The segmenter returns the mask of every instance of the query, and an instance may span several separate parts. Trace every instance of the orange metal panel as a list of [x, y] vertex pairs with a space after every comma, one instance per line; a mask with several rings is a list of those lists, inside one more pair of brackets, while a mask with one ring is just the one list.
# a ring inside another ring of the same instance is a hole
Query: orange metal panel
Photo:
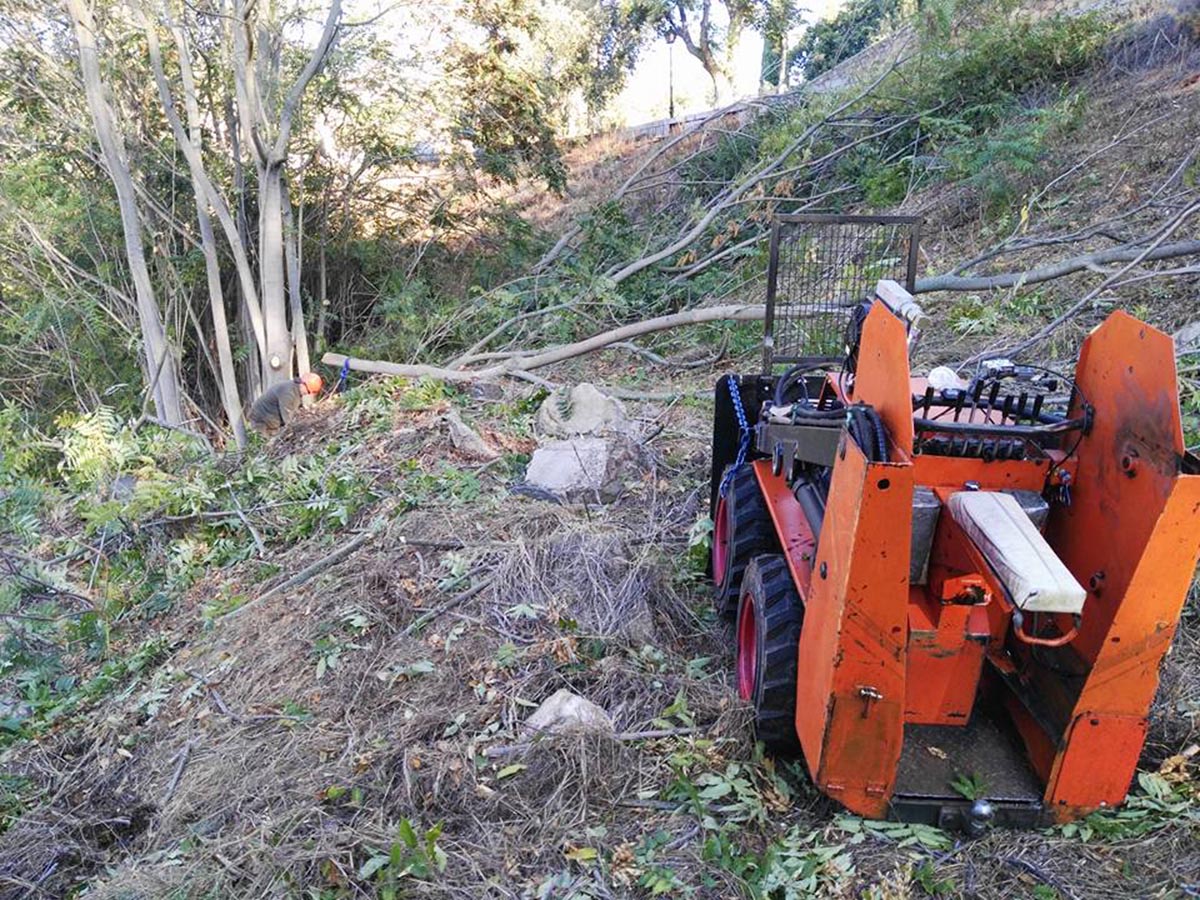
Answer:
[[800, 640], [798, 670], [803, 673], [797, 684], [797, 732], [810, 773], [816, 773], [820, 767], [826, 727], [832, 700], [835, 658], [838, 653], [848, 566], [839, 563], [852, 555], [861, 510], [859, 503], [866, 474], [866, 461], [860, 450], [843, 435], [843, 444], [847, 449], [845, 456], [835, 464], [817, 554], [825, 564], [825, 575], [813, 578]]
[[[1052, 509], [1046, 537], [1081, 584], [1089, 585], [1097, 575], [1099, 591], [1085, 605], [1083, 630], [1074, 648], [1092, 661], [1107, 637], [1110, 625], [1128, 589], [1143, 552], [1155, 531], [1178, 474], [1183, 450], [1172, 338], [1118, 311], [1084, 341], [1077, 370], [1078, 387], [1095, 409], [1095, 423], [1091, 433], [1080, 438], [1072, 506]], [[1194, 542], [1200, 532], [1195, 528], [1183, 532], [1194, 540], [1191, 553], [1182, 544], [1176, 548], [1195, 565]]]
[[752, 464], [782, 546], [789, 569], [796, 584], [802, 600], [806, 602], [810, 587], [816, 543], [806, 516], [783, 476], [772, 474], [770, 460], [758, 460]]
[[844, 441], [845, 454], [835, 465], [800, 646], [800, 668], [804, 675], [797, 684], [797, 732], [814, 780], [850, 809], [865, 815], [883, 815], [891, 792], [902, 741], [912, 484], [910, 463], [869, 463], [853, 441]]
[[1145, 717], [1097, 715], [1079, 715], [1069, 728], [1046, 798], [1047, 805], [1056, 821], [1066, 822], [1086, 814], [1102, 806], [1113, 806], [1123, 802], [1128, 791], [1145, 737], [1147, 723]]
[[[1078, 580], [1092, 589], [1084, 608], [1080, 635], [1071, 645], [1091, 667], [1074, 703], [1073, 725], [1060, 747], [1046, 795], [1060, 816], [1072, 816], [1105, 803], [1119, 802], [1134, 771], [1145, 734], [1140, 730], [1157, 686], [1159, 664], [1171, 641], [1200, 550], [1200, 476], [1179, 475], [1183, 450], [1171, 338], [1118, 311], [1085, 341], [1077, 372], [1078, 385], [1095, 410], [1095, 427], [1080, 442], [1073, 506], [1053, 509], [1047, 531], [1049, 541]], [[1077, 745], [1094, 747], [1095, 755], [1080, 752]], [[1102, 743], [1094, 734], [1110, 735]]]
[[896, 448], [906, 457], [912, 453], [913, 441], [913, 417], [907, 348], [907, 334], [904, 324], [880, 302], [875, 302], [865, 320], [853, 391], [855, 401], [871, 404], [882, 419]]
[[855, 813], [872, 818], [886, 818], [903, 739], [903, 713], [900, 695], [884, 699], [841, 694], [832, 701], [825, 747], [825, 765], [814, 780], [823, 791]]
[[[977, 459], [918, 454], [913, 457], [915, 482], [920, 485], [961, 489], [967, 481], [976, 481], [983, 490], [1024, 490], [1041, 491], [1054, 465], [1051, 460], [995, 460], [988, 462]], [[1075, 469], [1072, 463], [1062, 467], [1069, 471]]]
[[909, 605], [909, 638], [908, 642], [905, 721], [917, 724], [966, 725], [975, 703], [989, 631], [987, 612], [984, 607], [941, 603], [925, 598], [923, 591], [921, 597]]

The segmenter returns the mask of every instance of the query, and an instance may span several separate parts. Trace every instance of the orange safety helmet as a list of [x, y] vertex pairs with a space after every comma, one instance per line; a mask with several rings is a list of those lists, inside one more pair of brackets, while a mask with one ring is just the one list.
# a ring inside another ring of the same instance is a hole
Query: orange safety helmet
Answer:
[[316, 395], [320, 393], [323, 387], [323, 381], [320, 375], [314, 372], [308, 372], [300, 378], [301, 383], [304, 387], [307, 393], [311, 395]]

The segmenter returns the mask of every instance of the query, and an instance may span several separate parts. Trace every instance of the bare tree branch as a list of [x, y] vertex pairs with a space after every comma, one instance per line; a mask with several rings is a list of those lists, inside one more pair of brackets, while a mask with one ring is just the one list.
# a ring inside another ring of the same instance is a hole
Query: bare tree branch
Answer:
[[1110, 263], [1152, 261], [1196, 254], [1200, 254], [1200, 240], [1189, 240], [1167, 244], [1155, 244], [1148, 248], [1124, 246], [1082, 255], [1021, 272], [1013, 272], [989, 276], [969, 276], [943, 275], [917, 279], [914, 293], [928, 293], [942, 291], [981, 291], [1017, 287], [1040, 283]]
[[609, 330], [586, 339], [526, 356], [513, 357], [501, 364], [481, 369], [469, 370], [417, 364], [406, 364], [358, 359], [331, 352], [323, 355], [322, 364], [339, 368], [348, 362], [350, 370], [412, 378], [426, 377], [456, 382], [491, 380], [506, 376], [514, 376], [576, 357], [640, 336], [688, 325], [719, 321], [758, 321], [764, 319], [765, 307], [761, 305], [729, 305], [694, 309], [650, 319]]

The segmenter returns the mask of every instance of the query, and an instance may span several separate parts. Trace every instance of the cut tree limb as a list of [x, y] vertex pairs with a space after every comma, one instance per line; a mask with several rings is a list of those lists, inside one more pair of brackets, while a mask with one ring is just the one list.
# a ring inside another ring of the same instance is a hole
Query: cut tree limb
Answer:
[[720, 321], [759, 321], [765, 317], [765, 307], [761, 305], [726, 305], [695, 309], [653, 318], [606, 331], [583, 340], [530, 355], [510, 359], [501, 364], [480, 369], [468, 370], [416, 364], [404, 364], [358, 359], [331, 352], [322, 357], [322, 364], [338, 368], [348, 362], [351, 370], [370, 373], [412, 378], [426, 377], [457, 382], [491, 380], [551, 365], [644, 335], [688, 325]]
[[[517, 350], [494, 365], [473, 369], [452, 365], [403, 364], [354, 358], [330, 351], [323, 356], [322, 363], [337, 369], [346, 364], [354, 371], [411, 378], [430, 378], [463, 383], [510, 377], [532, 380], [531, 371], [609, 347], [625, 345], [634, 338], [683, 326], [719, 321], [761, 321], [765, 316], [765, 305], [742, 304], [703, 307], [657, 317], [612, 329], [572, 343], [536, 351]], [[1110, 263], [1126, 263], [1122, 270], [1110, 276], [1101, 288], [1108, 286], [1135, 265], [1144, 262], [1200, 254], [1200, 239], [1165, 243], [1166, 239], [1196, 210], [1195, 206], [1186, 211], [1149, 243], [1139, 247], [1124, 246], [1075, 257], [1026, 271], [987, 276], [943, 275], [917, 280], [915, 293], [985, 290], [1016, 287], [1043, 282]], [[1057, 321], [1034, 337], [1039, 339], [1062, 322]], [[1086, 299], [1096, 296], [1094, 290]]]
[[[1008, 349], [1007, 353], [1014, 356], [1036, 345], [1076, 315], [1139, 263], [1152, 259], [1165, 258], [1160, 253], [1164, 248], [1181, 245], [1164, 243], [1193, 216], [1200, 212], [1200, 201], [1183, 211], [1162, 229], [1151, 242], [1126, 262], [1125, 266], [1113, 273], [1032, 336]], [[1194, 246], [1185, 253], [1200, 253], [1200, 241], [1182, 242]], [[1176, 257], [1184, 253], [1173, 253]], [[977, 361], [978, 355], [970, 361]]]
[[1005, 273], [991, 276], [971, 276], [945, 275], [917, 279], [915, 290], [917, 294], [941, 291], [977, 291], [1017, 287], [1044, 282], [1109, 263], [1151, 261], [1200, 254], [1200, 240], [1188, 240], [1155, 246], [1147, 253], [1145, 247], [1119, 247], [1074, 257], [1025, 271]]

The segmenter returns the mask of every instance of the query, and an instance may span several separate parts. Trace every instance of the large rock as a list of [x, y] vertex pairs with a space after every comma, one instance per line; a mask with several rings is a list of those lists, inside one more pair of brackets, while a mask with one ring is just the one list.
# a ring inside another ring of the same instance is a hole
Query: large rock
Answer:
[[584, 732], [599, 732], [612, 735], [614, 728], [613, 722], [603, 708], [564, 688], [557, 691], [543, 702], [525, 722], [523, 728], [529, 738], [541, 734], [560, 734]]
[[551, 492], [558, 497], [573, 500], [597, 500], [604, 502], [614, 500], [623, 492], [626, 482], [640, 476], [644, 466], [644, 451], [637, 443], [625, 436], [612, 436], [607, 438], [580, 437], [550, 442], [535, 450], [526, 472], [525, 480], [528, 485]]
[[567, 438], [584, 435], [595, 436], [613, 434], [630, 434], [631, 425], [623, 405], [619, 400], [604, 393], [591, 384], [584, 382], [573, 387], [568, 391], [563, 388], [556, 389], [543, 402], [537, 414], [537, 429], [544, 435]]

